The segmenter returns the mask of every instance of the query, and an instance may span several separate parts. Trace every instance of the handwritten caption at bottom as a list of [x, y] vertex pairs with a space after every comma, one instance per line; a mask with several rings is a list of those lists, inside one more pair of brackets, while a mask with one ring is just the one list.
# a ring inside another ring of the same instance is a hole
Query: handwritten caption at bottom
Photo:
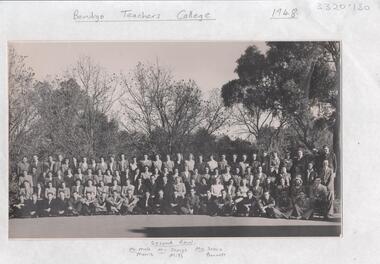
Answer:
[[221, 247], [208, 246], [204, 246], [198, 245], [195, 241], [191, 240], [159, 240], [155, 241], [151, 241], [147, 246], [141, 247], [130, 247], [128, 252], [134, 256], [144, 258], [165, 257], [175, 259], [182, 259], [188, 256], [195, 256], [193, 255], [202, 256], [208, 258], [219, 258], [226, 257], [227, 254], [225, 249]]

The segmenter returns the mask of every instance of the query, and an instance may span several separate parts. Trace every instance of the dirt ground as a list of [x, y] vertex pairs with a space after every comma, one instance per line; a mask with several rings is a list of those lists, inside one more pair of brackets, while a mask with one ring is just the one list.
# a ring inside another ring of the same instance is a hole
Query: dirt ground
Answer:
[[263, 237], [268, 236], [273, 237], [277, 236], [281, 237], [288, 236], [339, 236], [341, 233], [341, 223], [338, 217], [333, 221], [298, 220], [273, 219], [250, 217], [215, 217], [200, 215], [191, 216], [185, 215], [151, 215], [147, 216], [143, 215], [124, 216], [109, 215], [105, 216], [52, 217], [48, 218], [24, 219], [9, 219], [9, 238], [117, 238], [152, 237]]

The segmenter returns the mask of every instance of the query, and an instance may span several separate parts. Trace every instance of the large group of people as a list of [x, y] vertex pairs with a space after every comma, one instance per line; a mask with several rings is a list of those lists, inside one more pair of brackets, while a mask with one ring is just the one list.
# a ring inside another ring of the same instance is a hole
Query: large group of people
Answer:
[[136, 214], [172, 214], [224, 216], [261, 216], [273, 218], [300, 219], [309, 219], [314, 217], [333, 218], [334, 180], [337, 163], [334, 153], [326, 145], [321, 150], [306, 156], [301, 148], [293, 155], [288, 152], [281, 158], [277, 152], [268, 153], [238, 154], [203, 157], [199, 155], [195, 158], [190, 152], [185, 159], [181, 153], [175, 153], [173, 160], [171, 154], [162, 159], [157, 153], [152, 160], [147, 154], [139, 161], [136, 156], [128, 160], [125, 155], [95, 158], [87, 158], [65, 157], [59, 153], [56, 158], [49, 156], [46, 161], [40, 161], [38, 156], [34, 155], [31, 161], [26, 157], [19, 161], [11, 173], [9, 190], [10, 194], [10, 217], [39, 217], [113, 214], [117, 215]]

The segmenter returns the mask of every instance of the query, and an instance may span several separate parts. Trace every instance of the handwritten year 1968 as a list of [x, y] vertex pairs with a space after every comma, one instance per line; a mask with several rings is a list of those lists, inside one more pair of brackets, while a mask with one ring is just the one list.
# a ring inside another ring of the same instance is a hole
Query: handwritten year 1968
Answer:
[[341, 11], [345, 10], [360, 11], [368, 11], [370, 10], [370, 6], [368, 4], [364, 4], [360, 2], [318, 2], [317, 4], [317, 8], [318, 10], [327, 11]]

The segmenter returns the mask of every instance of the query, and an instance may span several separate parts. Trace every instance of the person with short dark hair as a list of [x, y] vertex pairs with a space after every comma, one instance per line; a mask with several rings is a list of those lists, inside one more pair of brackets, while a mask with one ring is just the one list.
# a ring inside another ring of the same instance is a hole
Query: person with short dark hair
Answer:
[[262, 214], [263, 215], [269, 218], [275, 218], [274, 208], [275, 206], [275, 200], [271, 197], [269, 192], [267, 190], [263, 195], [261, 199], [259, 200], [259, 204], [260, 210]]
[[331, 215], [333, 201], [329, 191], [328, 190], [326, 186], [325, 186], [321, 183], [321, 179], [318, 177], [314, 179], [314, 184], [311, 190], [310, 197], [312, 210], [315, 212], [320, 212], [321, 215], [325, 217], [325, 219], [329, 219], [333, 217], [332, 213]]
[[198, 213], [200, 206], [200, 201], [199, 197], [196, 193], [195, 189], [191, 187], [190, 192], [186, 197], [184, 202], [180, 209], [183, 214], [187, 214], [194, 215], [198, 214]]
[[97, 198], [94, 203], [95, 207], [95, 214], [99, 215], [103, 215], [107, 214], [108, 210], [107, 207], [107, 193], [103, 192], [97, 197]]
[[45, 188], [45, 198], [48, 198], [48, 195], [49, 193], [53, 194], [53, 198], [57, 197], [56, 196], [57, 191], [55, 187], [53, 187], [53, 185], [51, 181], [49, 183], [48, 181], [47, 188]]
[[169, 154], [167, 155], [166, 156], [166, 160], [167, 161], [163, 162], [163, 168], [165, 168], [169, 171], [167, 172], [173, 172], [175, 164], [174, 165], [174, 161], [171, 160], [171, 156]]
[[239, 198], [235, 200], [236, 206], [236, 212], [238, 216], [259, 216], [260, 213], [259, 202], [253, 195], [252, 191], [250, 190], [249, 190], [246, 197], [242, 197], [241, 195], [238, 196]]
[[246, 173], [246, 169], [249, 165], [247, 158], [247, 155], [245, 154], [242, 155], [242, 159], [239, 163], [239, 166], [242, 174], [244, 175]]
[[72, 198], [71, 196], [68, 202], [67, 213], [67, 214], [71, 216], [75, 216], [79, 215], [82, 211], [82, 198], [76, 190], [75, 189], [72, 193]]
[[80, 179], [76, 179], [75, 181], [75, 185], [71, 188], [71, 193], [77, 192], [77, 194], [81, 197], [83, 196], [84, 192], [84, 186], [83, 188], [82, 183]]
[[58, 193], [58, 197], [55, 199], [53, 208], [52, 210], [54, 215], [61, 216], [63, 216], [67, 214], [68, 200], [65, 196], [65, 195], [64, 191], [59, 191]]
[[198, 171], [201, 175], [205, 173], [205, 168], [207, 167], [207, 163], [203, 161], [203, 155], [199, 155], [198, 157], [198, 161], [196, 162], [195, 167], [196, 169], [197, 167]]
[[215, 202], [218, 208], [218, 215], [223, 216], [230, 216], [232, 213], [232, 199], [227, 193], [224, 189], [222, 190], [221, 191], [221, 195], [215, 199]]
[[137, 208], [135, 207], [136, 212], [147, 215], [152, 214], [154, 209], [154, 202], [150, 192], [149, 189], [147, 189], [143, 198], [138, 200], [137, 204]]
[[293, 212], [293, 205], [292, 200], [287, 189], [281, 189], [283, 190], [277, 192], [276, 199], [276, 205], [274, 209], [275, 218], [282, 218], [289, 219]]
[[222, 173], [224, 173], [226, 169], [227, 165], [228, 167], [228, 162], [226, 158], [226, 155], [224, 154], [221, 155], [221, 159], [218, 163], [218, 167]]
[[41, 208], [41, 202], [38, 198], [37, 194], [35, 193], [33, 193], [32, 198], [31, 200], [26, 201], [26, 207], [25, 209], [28, 217], [33, 217], [31, 218], [37, 217], [39, 216]]
[[216, 203], [215, 204], [215, 199], [212, 195], [210, 190], [207, 190], [206, 197], [204, 197], [201, 201], [200, 214], [214, 216], [216, 216], [218, 212], [218, 207]]
[[99, 183], [98, 187], [96, 189], [98, 198], [99, 197], [101, 197], [102, 193], [105, 193], [106, 194], [106, 198], [110, 192], [109, 191], [109, 187], [105, 185], [103, 180], [100, 180]]
[[41, 202], [41, 216], [45, 216], [46, 217], [55, 215], [54, 214], [54, 195], [53, 193], [48, 191], [46, 195], [46, 199]]
[[108, 207], [108, 211], [113, 214], [120, 214], [120, 210], [123, 202], [123, 197], [122, 199], [117, 191], [118, 190], [114, 190], [113, 189], [112, 194], [107, 200]]
[[93, 193], [91, 192], [86, 192], [84, 198], [82, 198], [82, 214], [86, 216], [89, 215], [94, 215], [95, 213], [95, 208], [96, 200]]
[[25, 171], [29, 172], [30, 171], [30, 167], [31, 167], [26, 156], [24, 156], [22, 160], [17, 163], [17, 174], [19, 175], [23, 174], [24, 170]]
[[27, 216], [27, 209], [26, 205], [25, 196], [24, 195], [20, 195], [18, 201], [13, 205], [14, 213], [15, 217], [18, 218], [22, 218]]

